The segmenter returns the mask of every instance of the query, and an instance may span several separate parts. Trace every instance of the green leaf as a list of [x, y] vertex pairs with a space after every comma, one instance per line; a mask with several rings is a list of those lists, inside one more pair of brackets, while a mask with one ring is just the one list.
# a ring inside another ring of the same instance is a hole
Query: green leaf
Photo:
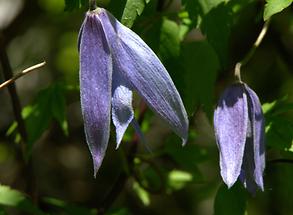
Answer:
[[216, 7], [210, 8], [206, 8], [205, 10], [209, 11], [203, 18], [201, 25], [201, 29], [206, 36], [209, 42], [215, 50], [223, 67], [226, 68], [229, 62], [229, 39], [231, 31], [232, 21], [233, 20], [231, 7], [223, 2]]
[[190, 116], [194, 111], [198, 105], [203, 105], [204, 110], [210, 115], [212, 114], [214, 101], [213, 97], [214, 93], [214, 86], [220, 65], [218, 58], [213, 48], [205, 41], [201, 42], [197, 42], [187, 43], [183, 44], [182, 51], [182, 59], [184, 70], [185, 70], [184, 75], [185, 85], [184, 96], [183, 100], [188, 112]]
[[265, 103], [262, 107], [265, 115], [266, 121], [266, 134], [267, 144], [272, 147], [279, 150], [288, 151], [292, 151], [293, 137], [293, 120], [292, 115], [293, 107], [293, 103], [289, 103], [287, 100], [287, 96], [278, 100], [276, 100], [270, 103]]
[[62, 211], [68, 213], [66, 214], [75, 215], [92, 215], [97, 214], [97, 210], [95, 209], [91, 209], [83, 207], [77, 206], [73, 204], [68, 203], [59, 199], [47, 197], [43, 198], [43, 200], [46, 203], [56, 207], [62, 209]]
[[191, 0], [183, 0], [182, 3], [185, 9], [188, 13], [188, 15], [191, 21], [191, 27], [196, 27], [198, 23], [198, 19], [200, 14], [200, 6], [198, 2], [199, 1]]
[[198, 0], [198, 2], [201, 8], [203, 14], [207, 14], [208, 13], [213, 9], [217, 7], [221, 4], [223, 3], [223, 4], [228, 2], [230, 0]]
[[148, 206], [150, 203], [150, 196], [148, 192], [142, 187], [140, 186], [138, 182], [134, 182], [133, 185], [133, 189], [134, 191], [137, 195], [143, 204], [143, 205]]
[[288, 101], [288, 96], [283, 96], [285, 97], [272, 101], [274, 102], [268, 103], [264, 103], [262, 106], [263, 111], [266, 116], [267, 117], [276, 116], [285, 113], [289, 113], [287, 112], [293, 111], [293, 103], [289, 102]]
[[0, 204], [8, 206], [11, 206], [16, 207], [21, 202], [24, 200], [25, 200], [25, 196], [21, 193], [15, 190], [10, 189], [10, 187], [2, 185], [0, 185]]
[[214, 205], [214, 214], [217, 215], [245, 215], [247, 197], [244, 190], [239, 182], [237, 182], [232, 188], [228, 189], [226, 185], [221, 185], [216, 195]]
[[183, 40], [181, 33], [181, 26], [179, 25], [175, 22], [166, 18], [163, 18], [161, 27], [160, 32], [159, 49], [158, 54], [163, 63], [174, 81], [178, 89], [183, 89], [184, 83], [184, 79], [182, 75], [182, 71], [180, 59], [179, 60], [180, 52], [180, 45], [182, 38]]
[[267, 2], [265, 6], [264, 13], [263, 17], [265, 21], [271, 17], [273, 15], [280, 12], [284, 9], [290, 6], [293, 1], [293, 0], [267, 0]]
[[[28, 135], [28, 155], [30, 155], [33, 145], [41, 136], [48, 128], [52, 120], [56, 120], [58, 122], [64, 133], [66, 136], [68, 133], [68, 127], [66, 118], [65, 101], [65, 91], [64, 87], [61, 83], [57, 83], [52, 85], [49, 87], [39, 92], [33, 104], [25, 107], [22, 112], [22, 115], [24, 119]], [[16, 130], [17, 126], [13, 123], [8, 130], [6, 134], [12, 134]]]
[[216, 52], [220, 61], [222, 67], [225, 69], [229, 68], [231, 63], [231, 55], [230, 51], [231, 47], [231, 33], [232, 29], [237, 22], [239, 15], [241, 15], [242, 11], [248, 7], [253, 0], [235, 0], [231, 1], [227, 0], [198, 0], [200, 11], [201, 19], [200, 28], [203, 33], [207, 38], [208, 42], [209, 42]]
[[160, 37], [160, 41], [159, 54], [162, 59], [166, 59], [176, 57], [178, 57], [180, 53], [180, 28], [177, 24], [176, 22], [169, 20], [165, 18], [162, 23]]
[[267, 126], [266, 127], [266, 135], [267, 143], [268, 145], [277, 149], [286, 151], [290, 151], [293, 141], [293, 122], [283, 117], [274, 117], [272, 118], [271, 118]]
[[169, 172], [167, 179], [167, 183], [168, 187], [172, 189], [173, 190], [179, 190], [185, 187], [189, 182], [193, 181], [193, 175], [190, 173], [185, 171], [179, 170], [173, 170]]
[[264, 103], [262, 106], [263, 113], [266, 114], [273, 110], [273, 109], [275, 106], [277, 102], [276, 100], [270, 103]]
[[141, 15], [145, 7], [145, 5], [151, 0], [127, 0], [122, 16], [121, 20], [122, 24], [123, 24], [128, 27], [131, 28], [137, 16]]
[[7, 186], [1, 185], [0, 186], [0, 205], [2, 205], [6, 207], [13, 207], [18, 209], [21, 211], [26, 212], [31, 214], [40, 215], [45, 215], [45, 213], [43, 212], [34, 205], [29, 198], [24, 195], [24, 194], [16, 190], [14, 190]]
[[51, 107], [52, 117], [57, 120], [65, 135], [68, 135], [68, 124], [66, 118], [66, 108], [65, 95], [64, 88], [61, 83], [52, 86], [51, 103]]

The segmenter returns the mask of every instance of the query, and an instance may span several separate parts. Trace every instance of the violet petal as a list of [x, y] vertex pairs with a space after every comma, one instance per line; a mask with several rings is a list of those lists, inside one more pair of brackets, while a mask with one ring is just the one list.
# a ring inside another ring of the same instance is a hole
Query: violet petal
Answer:
[[102, 26], [93, 13], [87, 12], [81, 35], [80, 42], [80, 82], [81, 104], [87, 142], [88, 145], [93, 158], [95, 176], [103, 160], [108, 143], [109, 138], [110, 124], [111, 93], [112, 73], [112, 63], [110, 51], [106, 41]]
[[84, 22], [86, 21], [84, 21], [81, 26], [80, 31], [79, 29], [78, 40], [78, 45], [77, 43], [78, 48], [78, 52], [80, 52], [80, 46], [82, 34], [84, 26]]
[[245, 145], [248, 122], [247, 98], [242, 84], [234, 84], [226, 89], [222, 95], [220, 99], [214, 114], [214, 122], [215, 132], [217, 144], [219, 148], [220, 154], [220, 161], [221, 175], [225, 183], [230, 187], [234, 184], [240, 174]]
[[112, 106], [112, 116], [113, 124], [115, 125], [116, 129], [116, 141], [117, 145], [116, 148], [118, 148], [122, 140], [124, 134], [128, 126], [133, 119], [134, 117], [134, 113], [132, 105], [132, 92], [125, 82], [116, 71], [113, 74], [113, 85]]
[[142, 96], [150, 107], [152, 109], [162, 118], [167, 122], [176, 134], [182, 138], [183, 144], [186, 143], [188, 134], [188, 121], [186, 112], [179, 94], [167, 71], [158, 58], [142, 39], [130, 29], [124, 26], [119, 22], [109, 13], [106, 10], [100, 9], [98, 15], [105, 31], [107, 31], [107, 38], [114, 58], [117, 64], [117, 69], [137, 92]]
[[265, 166], [265, 143], [264, 118], [262, 111], [261, 104], [258, 97], [255, 92], [246, 85], [245, 84], [245, 89], [247, 93], [248, 97], [251, 102], [252, 122], [253, 131], [254, 159], [253, 158], [255, 167], [254, 172], [254, 179], [257, 185], [263, 190], [263, 173]]

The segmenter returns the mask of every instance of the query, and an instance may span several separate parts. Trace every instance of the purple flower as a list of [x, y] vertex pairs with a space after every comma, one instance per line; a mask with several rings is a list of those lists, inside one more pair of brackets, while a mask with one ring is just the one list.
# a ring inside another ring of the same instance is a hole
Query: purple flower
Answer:
[[80, 76], [81, 104], [87, 142], [93, 158], [95, 175], [98, 170], [104, 157], [109, 138], [110, 124], [110, 115], [116, 128], [116, 141], [118, 147], [128, 126], [134, 119], [134, 113], [132, 105], [132, 92], [135, 91], [144, 99], [151, 109], [155, 111], [162, 119], [166, 121], [175, 133], [182, 138], [183, 144], [186, 144], [188, 133], [188, 121], [186, 112], [179, 94], [176, 89], [168, 73], [158, 58], [139, 36], [116, 20], [111, 14], [104, 9], [100, 8], [87, 12], [86, 16], [81, 28], [79, 38], [80, 64]]
[[221, 175], [224, 181], [228, 185], [229, 189], [235, 182], [239, 178], [247, 189], [254, 194], [258, 186], [263, 191], [263, 172], [265, 167], [264, 136], [264, 118], [259, 100], [255, 92], [243, 83], [236, 83], [226, 89], [220, 99], [214, 114], [214, 123], [216, 139], [220, 154], [220, 161]]

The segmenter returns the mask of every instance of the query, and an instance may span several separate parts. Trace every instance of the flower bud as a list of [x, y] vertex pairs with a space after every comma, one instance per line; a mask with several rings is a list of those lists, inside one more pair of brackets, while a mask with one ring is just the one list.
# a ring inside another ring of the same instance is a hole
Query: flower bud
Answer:
[[221, 175], [224, 181], [228, 185], [229, 189], [236, 181], [239, 178], [247, 189], [254, 194], [258, 186], [263, 191], [263, 173], [265, 166], [264, 128], [264, 117], [262, 111], [260, 102], [255, 92], [243, 83], [237, 83], [228, 87], [221, 96], [214, 114], [214, 124], [216, 140], [220, 154], [220, 161]]

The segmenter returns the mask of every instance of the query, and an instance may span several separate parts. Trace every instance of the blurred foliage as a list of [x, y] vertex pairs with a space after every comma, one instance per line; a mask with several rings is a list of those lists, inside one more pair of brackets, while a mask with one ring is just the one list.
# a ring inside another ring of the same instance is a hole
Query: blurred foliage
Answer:
[[[24, 119], [28, 134], [28, 138], [27, 143], [29, 147], [28, 150], [28, 156], [30, 156], [33, 145], [49, 127], [51, 122], [53, 119], [57, 121], [62, 129], [65, 135], [68, 135], [68, 126], [67, 121], [65, 115], [65, 97], [64, 93], [65, 89], [62, 83], [56, 83], [45, 89], [40, 91], [37, 96], [33, 104], [27, 106], [23, 108], [22, 114]], [[15, 121], [7, 131], [7, 135], [10, 135], [16, 132], [17, 127], [17, 123]], [[19, 142], [20, 138], [19, 134], [16, 134], [15, 142]]]
[[123, 13], [121, 20], [122, 24], [123, 24], [128, 27], [131, 28], [137, 16], [141, 15], [143, 11], [145, 6], [150, 0], [127, 0]]
[[31, 200], [22, 193], [16, 190], [14, 190], [7, 186], [0, 185], [0, 204], [6, 207], [13, 207], [17, 208], [21, 211], [26, 212], [31, 214], [40, 215], [45, 215], [45, 213], [40, 210], [36, 207], [34, 205]]
[[266, 137], [268, 146], [275, 147], [278, 149], [286, 151], [292, 150], [293, 130], [293, 121], [287, 118], [286, 113], [293, 111], [293, 103], [288, 103], [287, 96], [278, 100], [268, 103], [263, 104], [263, 110], [265, 114], [266, 122]]
[[238, 181], [229, 191], [226, 186], [222, 185], [219, 188], [216, 195], [214, 205], [215, 215], [244, 215], [246, 210], [246, 194], [241, 186], [239, 182]]
[[[293, 14], [290, 0], [175, 0], [98, 0], [97, 5], [106, 8], [125, 25], [132, 28], [157, 54], [169, 72], [185, 104], [190, 120], [189, 142], [183, 148], [178, 138], [155, 116], [147, 109], [141, 126], [151, 150], [146, 150], [146, 146], [140, 144], [132, 166], [127, 166], [128, 158], [127, 154], [131, 149], [131, 142], [134, 136], [134, 128], [127, 129], [122, 146], [117, 151], [111, 134], [110, 146], [97, 178], [93, 180], [90, 156], [86, 146], [80, 109], [79, 100], [77, 35], [79, 28], [88, 9], [88, 0], [31, 0], [23, 2], [23, 9], [1, 34], [7, 37], [7, 50], [14, 71], [33, 64], [44, 57], [48, 65], [41, 71], [28, 75], [17, 81], [16, 85], [23, 105], [22, 113], [28, 135], [26, 160], [34, 164], [28, 169], [22, 170], [22, 163], [17, 152], [20, 142], [17, 124], [14, 120], [9, 96], [5, 90], [0, 91], [0, 183], [9, 185], [0, 185], [0, 214], [54, 214], [87, 215], [103, 213], [103, 208], [99, 211], [112, 188], [118, 184], [120, 190], [105, 209], [107, 214], [115, 215], [138, 214], [148, 214], [255, 215], [265, 215], [269, 214], [292, 215], [293, 175], [292, 162], [282, 163], [275, 160], [293, 161], [293, 62]], [[247, 82], [257, 93], [262, 103], [266, 121], [267, 165], [265, 175], [265, 192], [250, 196], [239, 182], [229, 189], [221, 182], [218, 164], [218, 153], [213, 134], [212, 120], [213, 110], [217, 99], [225, 87], [233, 82], [233, 70], [236, 62], [240, 61], [251, 48], [264, 23], [270, 17], [271, 23], [268, 33], [249, 63], [242, 69], [243, 81]], [[25, 181], [32, 171], [36, 181], [31, 180], [37, 197], [26, 194]], [[141, 108], [140, 100], [134, 95], [135, 116], [138, 118]], [[0, 4], [0, 12], [14, 10], [5, 7]], [[126, 177], [126, 182], [120, 179], [120, 173]], [[4, 80], [0, 69], [0, 81]]]
[[272, 16], [273, 15], [281, 11], [289, 6], [293, 1], [291, 0], [266, 0], [267, 2], [265, 6], [264, 13], [264, 20], [266, 20]]
[[84, 6], [85, 7], [87, 5], [88, 1], [86, 0], [65, 0], [65, 6], [64, 10], [67, 11], [71, 11], [75, 9], [78, 9]]

